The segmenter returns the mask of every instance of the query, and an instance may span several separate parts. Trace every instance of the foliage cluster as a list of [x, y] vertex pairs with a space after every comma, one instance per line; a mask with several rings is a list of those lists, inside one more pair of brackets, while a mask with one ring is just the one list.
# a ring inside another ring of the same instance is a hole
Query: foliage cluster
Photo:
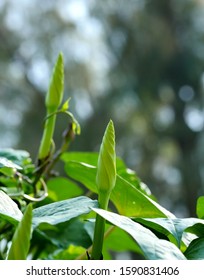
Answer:
[[[197, 202], [197, 218], [177, 218], [158, 203], [146, 185], [142, 183], [133, 171], [126, 167], [125, 163], [115, 155], [115, 140], [114, 123], [110, 121], [105, 131], [99, 153], [85, 152], [68, 152], [67, 150], [75, 135], [80, 134], [80, 125], [69, 111], [69, 99], [62, 104], [64, 79], [63, 57], [61, 53], [54, 68], [46, 98], [46, 105], [47, 113], [44, 124], [43, 136], [40, 144], [37, 163], [33, 163], [28, 151], [9, 149], [0, 149], [0, 255], [1, 259], [106, 259], [112, 259], [111, 252], [117, 252], [130, 250], [145, 259], [176, 259], [180, 260], [191, 259], [204, 259], [204, 252], [203, 248], [204, 240], [204, 197], [200, 197]], [[68, 115], [70, 121], [62, 136], [62, 144], [57, 150], [54, 145], [53, 136], [56, 116], [60, 113]], [[65, 175], [54, 174], [54, 166], [60, 160], [64, 165]]]

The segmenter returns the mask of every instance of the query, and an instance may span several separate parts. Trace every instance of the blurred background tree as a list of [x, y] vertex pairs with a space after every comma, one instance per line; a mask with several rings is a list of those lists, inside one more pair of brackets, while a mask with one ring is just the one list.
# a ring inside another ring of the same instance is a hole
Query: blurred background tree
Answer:
[[[203, 18], [204, 6], [202, 1], [184, 0], [177, 1], [145, 0], [105, 0], [101, 1], [91, 0], [62, 0], [28, 1], [0, 0], [0, 7], [0, 117], [0, 125], [1, 131], [0, 148], [9, 147], [29, 150], [35, 161], [42, 130], [43, 120], [45, 112], [44, 99], [53, 65], [59, 51], [64, 52], [65, 64], [65, 95], [71, 98], [70, 109], [76, 116], [82, 127], [81, 136], [76, 138], [71, 147], [72, 150], [91, 151], [98, 150], [104, 128], [111, 117], [116, 125], [117, 152], [150, 188], [161, 204], [179, 216], [195, 215], [196, 198], [204, 191], [203, 131], [204, 119], [203, 101], [204, 73], [204, 39]], [[57, 143], [67, 120], [59, 118], [56, 136]]]

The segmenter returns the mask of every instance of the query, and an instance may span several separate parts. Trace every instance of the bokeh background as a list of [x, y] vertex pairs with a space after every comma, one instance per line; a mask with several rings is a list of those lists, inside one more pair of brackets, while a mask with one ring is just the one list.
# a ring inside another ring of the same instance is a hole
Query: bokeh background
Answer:
[[[71, 97], [70, 109], [80, 123], [82, 131], [71, 146], [71, 150], [86, 151], [97, 151], [105, 128], [110, 118], [115, 122], [117, 145], [117, 154], [124, 159], [128, 167], [136, 171], [141, 180], [146, 183], [162, 205], [180, 217], [195, 216], [197, 197], [204, 193], [204, 82], [204, 0], [105, 0], [101, 1], [93, 0], [0, 0], [0, 148], [9, 147], [28, 150], [35, 161], [43, 127], [43, 119], [45, 115], [44, 99], [53, 65], [59, 52], [63, 51], [65, 62], [65, 98]], [[59, 117], [55, 139], [57, 143], [68, 120]]]

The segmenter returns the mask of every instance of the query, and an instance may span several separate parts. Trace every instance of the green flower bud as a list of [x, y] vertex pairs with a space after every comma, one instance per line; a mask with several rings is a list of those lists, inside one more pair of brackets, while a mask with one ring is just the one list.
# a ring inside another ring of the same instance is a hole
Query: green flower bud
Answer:
[[58, 58], [53, 70], [52, 76], [50, 82], [49, 88], [47, 93], [45, 103], [48, 111], [54, 113], [52, 112], [56, 111], [61, 103], [63, 97], [64, 87], [64, 69], [63, 54], [61, 53], [59, 53]]
[[54, 67], [53, 72], [48, 91], [46, 97], [45, 103], [47, 111], [47, 117], [44, 126], [43, 136], [42, 137], [39, 150], [38, 158], [40, 162], [48, 157], [50, 153], [52, 142], [52, 138], [54, 133], [56, 118], [56, 114], [55, 114], [63, 98], [64, 88], [64, 69], [63, 56], [61, 52], [58, 56], [58, 58]]
[[116, 179], [116, 163], [115, 142], [115, 135], [114, 126], [112, 120], [110, 120], [105, 132], [100, 149], [97, 168], [96, 182], [99, 193], [102, 192], [106, 192], [104, 193], [110, 194], [115, 185]]

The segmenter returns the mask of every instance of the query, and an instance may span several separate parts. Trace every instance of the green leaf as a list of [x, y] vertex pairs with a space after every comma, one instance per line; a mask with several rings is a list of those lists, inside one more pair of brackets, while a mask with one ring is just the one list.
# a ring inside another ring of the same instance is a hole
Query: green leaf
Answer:
[[91, 211], [91, 207], [98, 207], [98, 202], [94, 201], [89, 198], [81, 196], [81, 197], [74, 198], [61, 201], [48, 204], [34, 209], [33, 212], [33, 226], [36, 227], [40, 224], [42, 223], [46, 223], [54, 225], [60, 223], [67, 221], [71, 219], [80, 215], [89, 213]]
[[23, 215], [21, 211], [19, 209], [16, 203], [6, 194], [2, 191], [0, 191], [0, 217], [12, 223], [17, 224], [17, 222], [21, 220]]
[[1, 169], [7, 167], [5, 168], [10, 168], [14, 170], [18, 169], [22, 169], [23, 168], [10, 160], [4, 157], [0, 157], [0, 171]]
[[204, 196], [202, 196], [198, 198], [197, 203], [196, 211], [198, 218], [204, 219]]
[[60, 177], [50, 179], [47, 183], [48, 191], [48, 197], [52, 199], [54, 201], [58, 201], [63, 200], [74, 197], [80, 196], [83, 192], [82, 190], [77, 184], [66, 178]]
[[30, 245], [31, 232], [32, 222], [32, 206], [30, 203], [27, 207], [22, 219], [18, 225], [13, 237], [11, 246], [9, 250], [7, 259], [10, 260], [26, 260]]
[[[190, 232], [196, 234], [198, 234], [198, 225], [202, 226], [201, 231], [199, 232], [203, 232], [204, 222], [203, 220], [195, 218], [187, 218], [181, 219], [177, 218], [169, 219], [164, 219], [160, 218], [150, 219], [136, 218], [134, 220], [144, 225], [149, 228], [161, 233], [165, 235], [180, 248], [182, 240], [185, 243], [189, 237], [185, 235], [183, 238], [184, 231]], [[193, 235], [192, 238], [194, 238]]]
[[[110, 198], [116, 207], [119, 213], [123, 215], [134, 217], [173, 217], [175, 216], [150, 198], [140, 191], [133, 185], [128, 182], [118, 175], [117, 175], [115, 187], [112, 192]], [[65, 164], [65, 170], [68, 175], [73, 179], [81, 183], [93, 192], [97, 193], [97, 190], [95, 182], [96, 174], [96, 167], [88, 164], [71, 161]]]
[[186, 258], [178, 248], [172, 243], [168, 241], [160, 239], [149, 230], [137, 223], [131, 220], [130, 218], [113, 213], [107, 211], [102, 209], [93, 209], [94, 211], [108, 221], [122, 229], [131, 235], [137, 243], [141, 250], [145, 258], [151, 260], [185, 260]]
[[185, 257], [189, 260], [203, 260], [204, 258], [204, 249], [203, 251], [204, 245], [204, 237], [200, 238], [198, 238], [192, 241], [188, 247], [184, 254], [185, 254]]
[[61, 159], [63, 161], [66, 163], [72, 161], [78, 162], [82, 162], [96, 167], [97, 166], [98, 158], [98, 153], [94, 152], [66, 152], [62, 154]]
[[[145, 194], [152, 197], [150, 189], [143, 183], [141, 182], [134, 171], [126, 167], [125, 163], [123, 162], [121, 158], [117, 157], [116, 158], [116, 168], [117, 174], [130, 183]], [[99, 154], [95, 152], [66, 152], [62, 154], [61, 159], [63, 161], [66, 163], [73, 161], [81, 163], [85, 163], [97, 167], [98, 157]]]
[[5, 148], [7, 149], [0, 149], [0, 157], [1, 157], [5, 158], [13, 163], [17, 164], [17, 165], [22, 167], [22, 165], [26, 162], [31, 162], [30, 154], [26, 151], [22, 150], [17, 150], [9, 148]]
[[80, 246], [75, 246], [72, 244], [65, 250], [59, 250], [54, 253], [51, 257], [53, 260], [72, 260], [76, 259], [79, 255], [83, 254], [85, 250], [86, 249]]
[[75, 218], [65, 222], [54, 225], [46, 224], [42, 224], [38, 227], [38, 231], [42, 232], [44, 237], [48, 240], [58, 248], [62, 249], [66, 249], [68, 246], [72, 244], [77, 246], [81, 246], [85, 248], [88, 248], [92, 243], [91, 239], [87, 232], [85, 228], [85, 223], [79, 219]]
[[[112, 259], [112, 257], [110, 253], [115, 253], [116, 256], [118, 252], [120, 253], [129, 252], [133, 252], [141, 255], [142, 253], [140, 249], [136, 243], [132, 238], [127, 232], [123, 230], [118, 227], [114, 227], [114, 230], [108, 236], [104, 241], [103, 248], [103, 255], [104, 259]], [[122, 243], [121, 241], [122, 239]]]
[[63, 104], [60, 110], [60, 111], [64, 112], [68, 110], [69, 106], [69, 102], [71, 98], [68, 98]]

